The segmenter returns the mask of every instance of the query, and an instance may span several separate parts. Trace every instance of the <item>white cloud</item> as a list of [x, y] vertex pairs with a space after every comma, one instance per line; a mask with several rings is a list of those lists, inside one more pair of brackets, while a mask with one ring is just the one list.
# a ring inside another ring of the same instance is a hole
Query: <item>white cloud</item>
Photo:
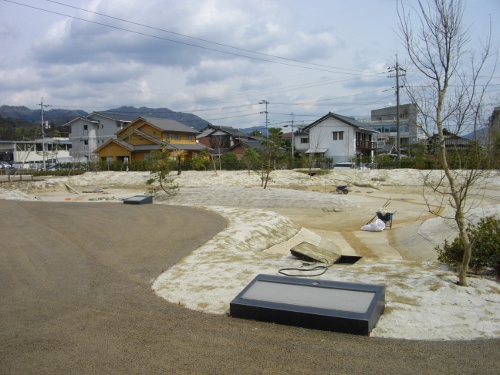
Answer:
[[[115, 17], [109, 18], [40, 0], [33, 0], [34, 6], [107, 25], [96, 24], [7, 3], [0, 5], [0, 45], [4, 52], [0, 58], [1, 80], [0, 104], [21, 105], [26, 92], [45, 92], [55, 106], [88, 107], [98, 102], [100, 107], [108, 105], [128, 105], [165, 106], [175, 110], [187, 111], [212, 106], [231, 107], [266, 99], [271, 103], [298, 100], [311, 103], [319, 98], [340, 97], [390, 88], [394, 83], [383, 75], [371, 78], [360, 75], [384, 71], [399, 51], [402, 60], [403, 54], [394, 30], [398, 26], [394, 2], [361, 1], [355, 5], [339, 0], [309, 2], [270, 0], [241, 1], [237, 0], [189, 0], [183, 1], [161, 0], [75, 0], [71, 5]], [[280, 112], [309, 113], [327, 112], [335, 107], [316, 107], [312, 105], [280, 107]], [[254, 126], [262, 122], [260, 116], [230, 120], [225, 124], [239, 127]], [[371, 107], [358, 106], [357, 112], [364, 114], [377, 107], [376, 103]], [[385, 94], [375, 93], [371, 98], [374, 102]], [[317, 65], [300, 64], [287, 59], [313, 63]], [[488, 9], [474, 10], [476, 19], [479, 11], [486, 13]], [[226, 111], [217, 114], [218, 119], [227, 115]], [[356, 103], [357, 95], [349, 99]]]

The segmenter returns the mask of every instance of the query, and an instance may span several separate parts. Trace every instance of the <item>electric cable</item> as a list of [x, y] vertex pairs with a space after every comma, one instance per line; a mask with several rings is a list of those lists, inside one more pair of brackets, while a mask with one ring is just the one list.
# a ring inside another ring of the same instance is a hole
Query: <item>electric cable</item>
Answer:
[[[46, 9], [26, 4], [11, 0], [3, 0], [3, 1], [45, 12], [69, 18], [76, 20], [98, 25], [109, 28], [127, 32], [160, 40], [198, 48], [206, 50], [243, 58], [288, 66], [293, 67], [317, 71], [320, 71], [332, 73], [340, 73], [327, 69], [323, 69], [301, 65], [283, 62], [281, 61], [275, 61], [263, 58], [241, 54], [203, 46], [195, 44], [172, 39], [139, 31], [132, 30], [127, 28], [90, 20], [83, 18]], [[343, 74], [348, 74], [360, 76], [366, 76], [364, 74], [343, 72]], [[302, 64], [308, 64], [310, 63], [300, 62]], [[272, 56], [275, 58], [281, 58], [277, 56]], [[259, 54], [257, 51], [252, 53]], [[332, 68], [336, 70], [341, 68]], [[291, 60], [290, 58], [285, 60]]]
[[[278, 271], [281, 274], [285, 276], [298, 277], [314, 277], [323, 275], [334, 263], [330, 264], [328, 262], [326, 259], [319, 259], [325, 261], [325, 263], [321, 262], [314, 262], [313, 264], [321, 263], [321, 265], [317, 265], [312, 268], [306, 268], [298, 267], [300, 268], [293, 267], [287, 268], [283, 268]], [[292, 274], [285, 272], [287, 271], [303, 272], [307, 272], [322, 271], [315, 274]], [[303, 263], [303, 266], [311, 266], [311, 264]]]

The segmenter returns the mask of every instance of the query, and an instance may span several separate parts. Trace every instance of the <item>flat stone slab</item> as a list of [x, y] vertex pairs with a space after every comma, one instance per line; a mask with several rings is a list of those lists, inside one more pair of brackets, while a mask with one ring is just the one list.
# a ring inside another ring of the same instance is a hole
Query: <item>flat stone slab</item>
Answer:
[[324, 263], [331, 264], [335, 263], [341, 256], [341, 255], [330, 251], [307, 242], [303, 242], [290, 249], [291, 254], [300, 259], [312, 262], [320, 262]]

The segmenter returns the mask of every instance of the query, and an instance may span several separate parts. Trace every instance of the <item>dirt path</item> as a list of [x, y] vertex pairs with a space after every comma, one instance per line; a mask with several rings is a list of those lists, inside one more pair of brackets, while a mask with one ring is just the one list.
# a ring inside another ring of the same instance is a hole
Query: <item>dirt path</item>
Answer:
[[[428, 208], [417, 187], [384, 187], [378, 189], [366, 188], [352, 188], [349, 194], [344, 197], [358, 204], [358, 207], [342, 209], [338, 212], [328, 212], [318, 209], [290, 208], [278, 208], [272, 209], [288, 217], [301, 226], [333, 240], [340, 236], [354, 252], [363, 257], [378, 258], [387, 258], [415, 260], [437, 260], [437, 255], [434, 250], [434, 245], [422, 239], [418, 233], [420, 223], [436, 216], [428, 212]], [[382, 232], [369, 234], [361, 231], [361, 227], [374, 219], [376, 210], [388, 203], [389, 211], [394, 211], [393, 227]], [[414, 249], [408, 250], [408, 239], [412, 239], [415, 244]], [[308, 187], [308, 190], [319, 191], [325, 190], [322, 186], [314, 187]], [[332, 189], [331, 193], [335, 193]]]

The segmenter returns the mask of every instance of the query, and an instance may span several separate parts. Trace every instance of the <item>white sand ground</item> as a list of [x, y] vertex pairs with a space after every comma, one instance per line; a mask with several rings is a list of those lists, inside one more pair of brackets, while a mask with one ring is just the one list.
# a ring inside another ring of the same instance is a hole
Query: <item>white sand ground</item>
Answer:
[[[380, 284], [386, 286], [386, 309], [371, 336], [426, 340], [456, 340], [500, 337], [500, 283], [492, 277], [469, 277], [469, 287], [457, 287], [455, 272], [437, 261], [433, 247], [457, 236], [452, 220], [430, 215], [421, 194], [424, 176], [438, 180], [439, 174], [406, 170], [389, 171], [333, 171], [329, 175], [312, 177], [293, 171], [273, 171], [268, 190], [260, 189], [260, 176], [243, 172], [185, 172], [175, 177], [181, 188], [177, 196], [167, 199], [155, 199], [156, 203], [194, 206], [218, 212], [228, 220], [228, 226], [211, 240], [151, 282], [156, 294], [171, 302], [193, 309], [222, 315], [228, 311], [230, 301], [259, 273], [278, 275], [279, 269], [291, 267], [308, 267], [291, 255], [290, 248], [304, 241], [344, 254], [364, 256], [354, 265], [333, 265], [317, 279]], [[144, 182], [149, 177], [149, 173], [129, 173], [103, 172], [27, 184], [20, 190], [0, 189], [0, 199], [35, 199], [53, 201], [117, 201], [145, 191]], [[500, 212], [500, 177], [493, 173], [479, 184], [483, 188], [473, 192], [468, 218], [473, 220]], [[390, 209], [396, 211], [394, 228], [377, 233], [358, 230], [388, 198], [392, 198]], [[351, 192], [347, 195], [336, 194], [335, 186], [348, 185]], [[441, 214], [445, 216], [450, 211], [438, 201], [431, 200], [432, 208], [442, 207]], [[63, 184], [72, 186], [80, 194], [71, 194]], [[320, 219], [327, 223], [316, 223]]]

